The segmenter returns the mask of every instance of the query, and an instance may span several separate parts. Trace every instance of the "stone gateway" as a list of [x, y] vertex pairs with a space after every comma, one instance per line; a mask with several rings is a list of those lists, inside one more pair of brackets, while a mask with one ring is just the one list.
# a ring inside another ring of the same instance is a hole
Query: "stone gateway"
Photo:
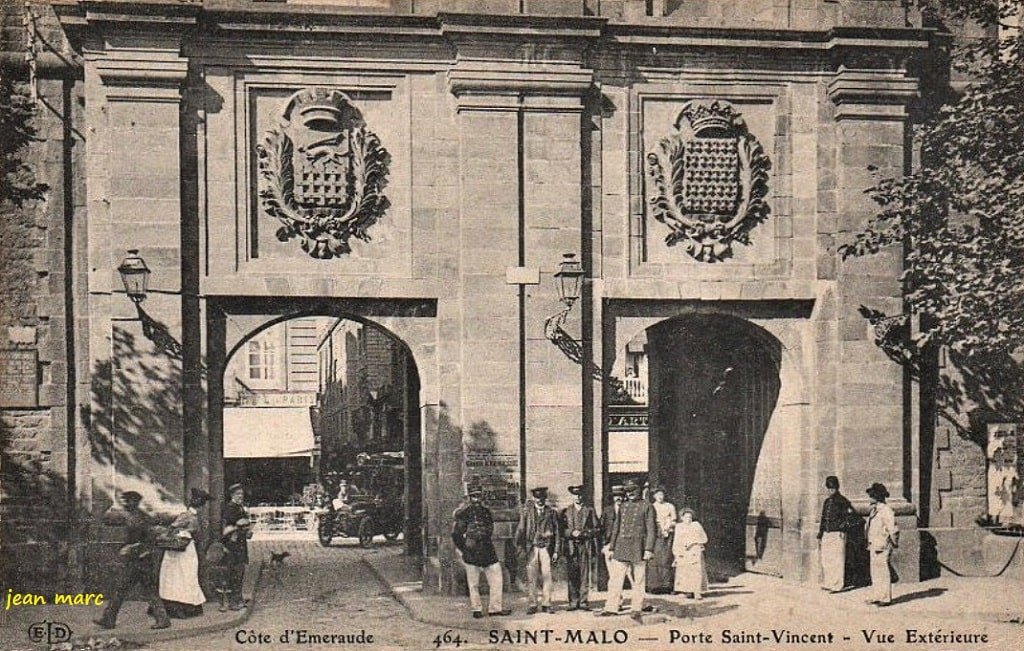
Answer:
[[[156, 510], [175, 511], [191, 487], [225, 495], [226, 368], [235, 353], [266, 361], [271, 353], [250, 342], [272, 325], [297, 317], [333, 317], [371, 326], [401, 357], [410, 388], [400, 395], [401, 419], [384, 408], [366, 416], [369, 429], [401, 421], [405, 476], [402, 495], [406, 552], [420, 559], [426, 591], [455, 592], [461, 575], [449, 533], [467, 481], [485, 484], [498, 554], [504, 558], [526, 487], [547, 486], [558, 509], [571, 501], [564, 487], [582, 484], [600, 509], [614, 484], [639, 475], [664, 488], [674, 504], [695, 509], [710, 538], [708, 568], [723, 575], [750, 570], [808, 582], [818, 571], [815, 537], [823, 477], [837, 474], [863, 514], [869, 505], [856, 488], [883, 481], [903, 535], [896, 568], [904, 582], [919, 576], [917, 527], [922, 496], [931, 494], [931, 453], [917, 444], [920, 409], [902, 369], [877, 348], [859, 307], [900, 310], [899, 252], [843, 261], [835, 247], [875, 210], [865, 191], [876, 175], [897, 176], [906, 170], [914, 103], [936, 91], [921, 79], [940, 57], [938, 34], [903, 0], [780, 0], [653, 2], [641, 0], [490, 0], [290, 2], [64, 1], [40, 17], [64, 58], [40, 59], [39, 90], [65, 119], [47, 123], [50, 186], [62, 188], [39, 213], [50, 238], [26, 262], [35, 297], [19, 322], [37, 329], [39, 337], [3, 339], [6, 455], [25, 455], [24, 480], [64, 491], [60, 531], [86, 531], [124, 490], [139, 491]], [[8, 585], [30, 586], [33, 567], [63, 567], [99, 588], [117, 542], [69, 534], [59, 564], [30, 536], [4, 541]], [[149, 273], [144, 299], [128, 300], [117, 269], [128, 249], [137, 250]], [[27, 387], [23, 365], [38, 353], [38, 395]], [[384, 405], [386, 387], [369, 387], [366, 402]], [[220, 522], [220, 499], [212, 500], [210, 522]]]

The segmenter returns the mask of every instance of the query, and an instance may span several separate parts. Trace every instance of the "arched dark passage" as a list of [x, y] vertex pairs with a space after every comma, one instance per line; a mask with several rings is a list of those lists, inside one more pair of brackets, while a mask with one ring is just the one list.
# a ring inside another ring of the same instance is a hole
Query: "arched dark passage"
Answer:
[[766, 331], [738, 317], [710, 314], [691, 314], [667, 320], [648, 329], [650, 360], [650, 422], [649, 465], [652, 481], [664, 485], [678, 508], [693, 507], [708, 534], [707, 561], [711, 576], [731, 576], [743, 571], [746, 558], [756, 556], [757, 513], [750, 513], [750, 500], [755, 471], [765, 435], [779, 395], [781, 344]]

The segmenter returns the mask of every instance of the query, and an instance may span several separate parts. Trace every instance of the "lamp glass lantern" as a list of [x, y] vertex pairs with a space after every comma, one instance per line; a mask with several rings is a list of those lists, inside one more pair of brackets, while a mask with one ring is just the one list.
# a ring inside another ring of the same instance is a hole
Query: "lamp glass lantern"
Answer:
[[580, 296], [584, 270], [581, 261], [577, 259], [575, 253], [565, 253], [558, 269], [554, 274], [560, 299], [565, 305], [571, 307]]
[[148, 283], [151, 272], [137, 249], [129, 249], [125, 257], [117, 268], [122, 280], [127, 296], [136, 304], [141, 303], [146, 297], [148, 290]]

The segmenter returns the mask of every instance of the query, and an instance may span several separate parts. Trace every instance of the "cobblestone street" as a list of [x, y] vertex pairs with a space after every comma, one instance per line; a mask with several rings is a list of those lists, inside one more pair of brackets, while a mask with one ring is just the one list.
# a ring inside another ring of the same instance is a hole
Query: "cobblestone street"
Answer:
[[[378, 537], [377, 547], [360, 549], [353, 540], [336, 539], [332, 547], [325, 548], [312, 541], [259, 541], [251, 543], [250, 558], [267, 560], [271, 551], [288, 551], [291, 555], [278, 571], [265, 566], [259, 586], [255, 610], [247, 622], [239, 628], [197, 637], [150, 644], [146, 648], [155, 651], [221, 651], [227, 649], [312, 649], [323, 648], [424, 649], [433, 648], [433, 639], [447, 629], [416, 622], [375, 575], [365, 560], [368, 555], [398, 553], [401, 543], [384, 545]], [[295, 641], [298, 629], [312, 635], [359, 634], [361, 630], [374, 637], [372, 644], [345, 643], [317, 644], [284, 644], [279, 640], [287, 629], [291, 629], [291, 640]], [[249, 632], [270, 635], [270, 643], [250, 642]], [[460, 649], [488, 648], [463, 644]]]
[[[647, 603], [658, 609], [640, 627], [628, 617], [596, 618], [590, 613], [571, 613], [564, 610], [564, 585], [555, 588], [555, 603], [563, 606], [552, 615], [525, 616], [525, 598], [517, 594], [508, 599], [513, 611], [511, 618], [471, 620], [465, 599], [425, 596], [398, 581], [394, 568], [402, 564], [400, 543], [387, 545], [378, 540], [372, 548], [362, 549], [346, 539], [327, 549], [311, 541], [254, 541], [250, 557], [266, 560], [272, 550], [292, 553], [278, 570], [264, 567], [254, 612], [244, 625], [217, 633], [147, 645], [154, 651], [219, 651], [231, 649], [309, 649], [328, 648], [421, 649], [456, 648], [455, 643], [444, 643], [444, 634], [462, 639], [459, 649], [540, 648], [575, 649], [606, 647], [652, 649], [700, 647], [742, 649], [811, 648], [850, 649], [897, 648], [1018, 650], [1024, 638], [1024, 626], [1012, 622], [1020, 606], [1009, 582], [948, 579], [896, 587], [894, 605], [884, 610], [864, 605], [862, 590], [829, 596], [812, 586], [791, 584], [770, 577], [746, 574], [714, 587], [699, 606], [674, 596], [648, 596]], [[342, 640], [321, 644], [308, 642], [310, 635], [356, 635], [363, 632], [374, 637], [372, 643]], [[955, 633], [985, 637], [985, 642], [920, 641], [923, 636]], [[599, 607], [605, 595], [598, 592], [590, 607]], [[307, 642], [296, 643], [298, 631], [305, 631]], [[393, 593], [401, 593], [409, 609]], [[917, 642], [907, 637], [914, 628]], [[288, 644], [280, 640], [290, 630]]]

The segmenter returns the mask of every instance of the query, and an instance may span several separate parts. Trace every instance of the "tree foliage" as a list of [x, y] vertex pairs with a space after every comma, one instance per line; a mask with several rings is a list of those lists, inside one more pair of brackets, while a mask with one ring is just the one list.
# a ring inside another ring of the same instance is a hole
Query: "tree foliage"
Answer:
[[906, 302], [911, 312], [922, 317], [922, 330], [915, 344], [942, 344], [965, 358], [1005, 356], [1021, 349], [1024, 344], [1024, 55], [1024, 43], [1015, 24], [1024, 0], [997, 3], [986, 0], [933, 0], [931, 9], [988, 27], [987, 35], [959, 45], [954, 52], [954, 64], [970, 81], [954, 100], [936, 108], [914, 134], [921, 153], [921, 166], [907, 177], [881, 179], [869, 192], [880, 208], [863, 230], [839, 250], [844, 257], [868, 255], [890, 246], [904, 246]]
[[37, 181], [32, 169], [25, 162], [26, 149], [30, 143], [37, 140], [37, 132], [32, 122], [36, 112], [36, 106], [26, 90], [25, 84], [17, 81], [10, 70], [2, 69], [0, 73], [0, 203], [9, 203], [21, 208], [26, 202], [42, 198], [47, 189], [46, 185]]

